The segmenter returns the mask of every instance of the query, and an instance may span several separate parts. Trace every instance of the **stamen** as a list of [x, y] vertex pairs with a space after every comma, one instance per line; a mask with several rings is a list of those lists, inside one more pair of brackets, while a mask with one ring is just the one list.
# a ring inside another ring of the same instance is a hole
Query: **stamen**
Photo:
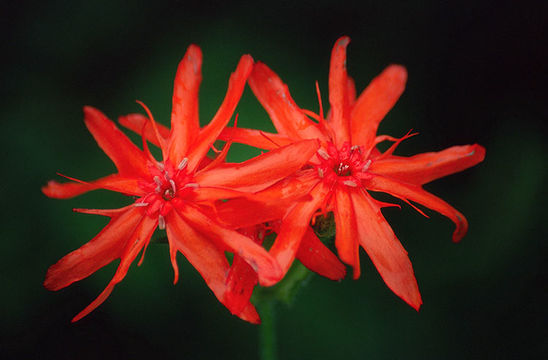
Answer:
[[195, 188], [199, 187], [199, 184], [195, 183], [188, 183], [184, 185], [183, 188], [183, 189], [188, 188]]
[[184, 157], [186, 158], [183, 158], [181, 162], [180, 162], [178, 166], [178, 170], [182, 170], [187, 166], [188, 162], [188, 158]]
[[154, 176], [153, 179], [157, 186], [155, 190], [156, 192], [160, 192], [162, 187], [162, 183], [159, 177], [160, 176]]
[[359, 150], [360, 148], [361, 147], [357, 145], [353, 145], [355, 146], [352, 146], [350, 150], [352, 151], [350, 152], [356, 151], [354, 150]]
[[328, 160], [329, 158], [329, 156], [325, 150], [321, 149], [319, 149], [318, 151], [317, 149], [317, 153], [325, 160]]
[[362, 168], [361, 170], [362, 172], [366, 172], [370, 166], [371, 164], [371, 159], [369, 159]]
[[165, 167], [164, 163], [162, 162], [157, 162], [157, 166], [160, 171], [164, 171]]
[[162, 215], [159, 215], [158, 218], [158, 225], [159, 229], [164, 230], [166, 226], [165, 219]]
[[323, 178], [324, 177], [324, 173], [323, 169], [319, 168], [317, 168], [318, 174], [320, 178]]
[[173, 192], [174, 195], [176, 192], [176, 185], [174, 181], [175, 180], [170, 179], [169, 182], [171, 184], [171, 188]]
[[343, 180], [343, 184], [351, 187], [357, 187], [357, 184], [353, 181], [349, 180], [345, 180], [344, 182]]
[[149, 205], [149, 203], [143, 202], [137, 202], [133, 204], [133, 206], [138, 207], [144, 207]]

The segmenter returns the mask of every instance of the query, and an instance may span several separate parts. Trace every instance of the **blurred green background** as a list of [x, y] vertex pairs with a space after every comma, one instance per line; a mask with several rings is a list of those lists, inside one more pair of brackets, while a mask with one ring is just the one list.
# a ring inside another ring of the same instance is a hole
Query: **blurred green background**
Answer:
[[[68, 252], [90, 240], [107, 222], [103, 218], [72, 213], [72, 207], [119, 207], [130, 203], [126, 197], [102, 191], [63, 201], [45, 198], [39, 190], [57, 171], [83, 179], [93, 179], [108, 174], [115, 168], [97, 146], [82, 122], [82, 105], [94, 105], [112, 118], [140, 110], [134, 99], [145, 101], [159, 122], [169, 123], [173, 74], [189, 43], [199, 44], [204, 52], [203, 79], [200, 96], [200, 113], [203, 124], [210, 120], [224, 96], [228, 76], [244, 52], [266, 63], [280, 75], [301, 107], [318, 110], [313, 81], [318, 80], [327, 104], [327, 76], [331, 46], [340, 35], [349, 35], [348, 68], [360, 92], [388, 63], [404, 63], [410, 75], [406, 91], [380, 127], [381, 132], [400, 137], [411, 128], [421, 133], [400, 146], [399, 155], [438, 150], [457, 144], [481, 143], [488, 149], [486, 161], [476, 167], [425, 186], [463, 212], [471, 223], [469, 233], [459, 245], [451, 243], [452, 223], [434, 212], [428, 220], [407, 207], [386, 210], [386, 215], [410, 255], [425, 303], [418, 314], [388, 290], [367, 257], [361, 253], [365, 274], [357, 281], [347, 279], [338, 284], [315, 276], [299, 294], [292, 307], [278, 307], [279, 356], [284, 359], [426, 359], [541, 358], [548, 355], [546, 241], [546, 192], [546, 84], [546, 2], [480, 1], [452, 2], [426, 1], [333, 2], [325, 1], [228, 2], [200, 1], [107, 1], [10, 2], [2, 5], [2, 151], [3, 159], [1, 249], [0, 357], [4, 359], [136, 359], [145, 358], [186, 359], [254, 359], [258, 353], [257, 328], [234, 317], [213, 297], [195, 270], [180, 256], [181, 278], [173, 287], [167, 245], [150, 246], [142, 267], [132, 266], [127, 277], [100, 308], [75, 325], [69, 320], [100, 293], [114, 272], [114, 263], [85, 280], [53, 294], [41, 287], [47, 268]], [[265, 114], [248, 87], [238, 108], [240, 125], [272, 129]], [[231, 160], [244, 160], [244, 147], [235, 147]]]

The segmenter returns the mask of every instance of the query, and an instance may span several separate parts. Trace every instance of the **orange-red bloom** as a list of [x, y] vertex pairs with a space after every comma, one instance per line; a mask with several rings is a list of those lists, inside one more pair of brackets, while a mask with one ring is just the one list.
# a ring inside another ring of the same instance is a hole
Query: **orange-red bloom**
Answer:
[[[403, 92], [407, 77], [405, 68], [398, 65], [391, 65], [375, 78], [357, 99], [354, 82], [346, 73], [346, 48], [349, 42], [349, 37], [342, 37], [336, 43], [332, 52], [329, 77], [329, 101], [331, 108], [325, 120], [321, 106], [319, 115], [299, 108], [291, 97], [287, 87], [275, 73], [262, 63], [256, 63], [248, 81], [254, 93], [268, 113], [279, 134], [270, 134], [248, 129], [225, 129], [223, 136], [265, 149], [271, 149], [305, 139], [318, 139], [322, 145], [314, 158], [291, 180], [293, 187], [310, 195], [310, 200], [296, 203], [287, 210], [278, 208], [272, 203], [256, 222], [269, 220], [268, 215], [284, 217], [277, 239], [270, 251], [286, 273], [310, 230], [310, 222], [318, 212], [333, 211], [336, 224], [335, 243], [340, 259], [354, 268], [354, 279], [360, 276], [359, 247], [363, 247], [390, 289], [415, 309], [419, 308], [422, 302], [411, 264], [406, 252], [382, 214], [381, 207], [395, 205], [380, 202], [371, 197], [369, 191], [385, 192], [408, 203], [419, 211], [411, 202], [421, 204], [446, 216], [456, 224], [453, 241], [458, 241], [467, 233], [468, 224], [464, 216], [444, 201], [423, 189], [422, 185], [439, 178], [471, 167], [484, 159], [485, 151], [481, 145], [454, 146], [439, 152], [425, 153], [409, 157], [395, 156], [393, 152], [399, 143], [411, 135], [398, 139], [387, 136], [376, 136], [378, 125]], [[382, 153], [376, 147], [378, 143], [386, 140], [395, 142], [388, 150]], [[224, 211], [230, 213], [230, 207], [239, 206], [237, 200], [227, 202]], [[283, 198], [284, 194], [281, 190], [278, 195]]]
[[264, 189], [300, 169], [315, 152], [318, 146], [316, 140], [309, 140], [278, 149], [240, 164], [229, 164], [224, 162], [225, 151], [212, 162], [205, 161], [206, 153], [230, 119], [240, 98], [253, 65], [252, 57], [244, 54], [230, 80], [226, 97], [210, 124], [200, 130], [198, 118], [198, 91], [201, 80], [202, 53], [198, 46], [190, 45], [178, 68], [174, 86], [171, 130], [160, 129], [149, 114], [150, 121], [139, 115], [131, 115], [125, 119], [137, 118], [141, 120], [143, 137], [152, 137], [161, 149], [163, 161], [156, 161], [148, 149], [147, 143], [143, 139], [143, 151], [135, 145], [98, 109], [84, 107], [85, 124], [101, 148], [117, 167], [117, 173], [91, 182], [75, 181], [61, 184], [51, 180], [42, 190], [48, 197], [69, 198], [94, 189], [107, 189], [135, 197], [135, 202], [131, 205], [117, 210], [96, 210], [76, 209], [77, 212], [103, 215], [112, 218], [107, 226], [89, 242], [61, 259], [48, 270], [44, 284], [49, 290], [58, 290], [86, 277], [116, 259], [121, 261], [113, 278], [102, 293], [72, 320], [77, 321], [91, 312], [107, 298], [116, 284], [124, 278], [131, 264], [142, 250], [143, 256], [155, 228], [167, 230], [171, 260], [175, 273], [174, 284], [178, 278], [176, 255], [179, 250], [200, 273], [217, 298], [233, 313], [245, 320], [257, 323], [259, 318], [248, 297], [243, 300], [234, 299], [239, 294], [228, 294], [228, 275], [230, 266], [224, 251], [235, 253], [257, 273], [259, 284], [272, 284], [281, 279], [282, 271], [271, 255], [251, 238], [224, 226], [210, 215], [212, 206], [221, 199], [235, 198]]

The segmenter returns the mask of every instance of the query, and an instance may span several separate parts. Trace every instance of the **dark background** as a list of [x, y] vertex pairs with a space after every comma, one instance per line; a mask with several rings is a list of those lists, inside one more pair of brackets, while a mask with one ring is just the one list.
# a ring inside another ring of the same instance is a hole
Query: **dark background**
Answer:
[[[142, 267], [132, 266], [128, 275], [101, 307], [75, 325], [69, 320], [99, 294], [115, 271], [114, 263], [84, 281], [52, 294], [41, 286], [47, 267], [94, 236], [107, 221], [103, 218], [72, 213], [72, 207], [120, 207], [130, 203], [123, 196], [102, 191], [63, 201], [45, 198], [38, 189], [59, 172], [90, 180], [110, 173], [114, 168], [87, 132], [82, 121], [82, 105], [94, 105], [114, 119], [119, 115], [140, 110], [134, 99], [145, 101], [160, 122], [169, 123], [172, 83], [177, 65], [190, 42], [200, 45], [204, 53], [203, 80], [200, 98], [202, 124], [210, 120], [224, 96], [228, 76], [242, 54], [247, 53], [271, 66], [289, 86], [299, 106], [318, 111], [313, 81], [318, 80], [327, 104], [327, 76], [331, 46], [340, 35], [349, 35], [348, 68], [360, 92], [388, 63], [402, 63], [410, 72], [406, 92], [381, 125], [380, 132], [400, 136], [413, 129], [421, 134], [403, 143], [398, 154], [409, 155], [459, 144], [480, 143], [488, 149], [484, 164], [425, 186], [463, 212], [470, 222], [469, 233], [459, 245], [451, 243], [452, 223], [435, 212], [427, 220], [408, 207], [386, 210], [386, 215], [410, 255], [425, 303], [418, 314], [385, 287], [366, 255], [361, 253], [365, 274], [356, 282], [349, 278], [338, 284], [315, 276], [299, 294], [292, 307], [278, 307], [279, 356], [284, 359], [398, 359], [542, 358], [548, 354], [547, 321], [547, 291], [545, 211], [546, 151], [546, 38], [547, 2], [483, 1], [378, 1], [333, 2], [325, 1], [228, 2], [198, 1], [109, 1], [12, 2], [2, 8], [2, 85], [1, 90], [3, 177], [0, 187], [2, 201], [1, 251], [1, 358], [114, 359], [164, 358], [169, 359], [236, 359], [256, 357], [258, 328], [233, 317], [211, 294], [195, 270], [180, 256], [181, 278], [173, 287], [167, 245], [150, 246]], [[273, 129], [248, 87], [238, 109], [240, 125]], [[231, 160], [244, 160], [244, 147], [235, 147]]]

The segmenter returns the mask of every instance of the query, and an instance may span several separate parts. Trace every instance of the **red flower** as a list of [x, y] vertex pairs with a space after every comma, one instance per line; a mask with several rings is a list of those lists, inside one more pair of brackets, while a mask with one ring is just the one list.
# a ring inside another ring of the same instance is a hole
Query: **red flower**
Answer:
[[113, 279], [96, 299], [72, 320], [77, 321], [92, 311], [108, 297], [115, 285], [124, 278], [131, 264], [140, 252], [144, 252], [156, 227], [167, 230], [171, 260], [175, 272], [174, 284], [178, 279], [176, 255], [179, 250], [200, 273], [219, 301], [244, 320], [257, 323], [259, 319], [254, 307], [247, 299], [236, 307], [230, 305], [237, 294], [227, 294], [229, 265], [224, 251], [235, 253], [257, 272], [260, 284], [271, 284], [280, 280], [282, 273], [278, 265], [265, 249], [248, 237], [226, 227], [210, 216], [210, 209], [218, 200], [242, 196], [265, 188], [300, 169], [318, 148], [316, 140], [309, 140], [278, 149], [240, 164], [228, 164], [223, 162], [228, 146], [218, 158], [207, 164], [206, 153], [230, 119], [240, 98], [254, 62], [249, 55], [244, 55], [231, 77], [225, 99], [210, 124], [200, 130], [198, 118], [198, 91], [201, 80], [202, 53], [198, 47], [191, 45], [180, 63], [175, 80], [171, 124], [171, 130], [162, 135], [149, 113], [150, 121], [145, 121], [140, 131], [144, 134], [152, 132], [162, 151], [163, 161], [156, 161], [148, 150], [147, 142], [143, 140], [143, 151], [134, 145], [103, 113], [91, 107], [84, 107], [85, 123], [99, 145], [116, 166], [118, 173], [90, 182], [77, 181], [61, 184], [51, 180], [42, 190], [48, 197], [69, 198], [91, 190], [104, 189], [115, 191], [137, 198], [132, 205], [117, 210], [94, 210], [74, 209], [78, 212], [103, 215], [111, 218], [109, 224], [91, 241], [67, 255], [48, 269], [44, 285], [48, 290], [58, 290], [86, 277], [118, 258], [121, 260]]
[[[399, 143], [411, 135], [407, 135], [400, 139], [376, 135], [379, 123], [396, 102], [404, 90], [407, 74], [402, 66], [390, 65], [357, 97], [353, 80], [346, 74], [346, 48], [349, 42], [349, 37], [341, 37], [332, 50], [329, 79], [329, 100], [331, 107], [326, 120], [323, 116], [320, 100], [320, 115], [299, 108], [292, 99], [286, 86], [275, 73], [262, 63], [256, 63], [248, 83], [270, 117], [279, 134], [269, 134], [247, 129], [225, 129], [222, 136], [262, 148], [271, 149], [305, 139], [319, 139], [321, 146], [316, 155], [295, 178], [294, 185], [310, 195], [310, 200], [294, 204], [289, 210], [279, 209], [285, 215], [277, 239], [270, 250], [281, 266], [284, 273], [288, 270], [303, 240], [310, 229], [309, 224], [320, 208], [322, 213], [333, 211], [336, 224], [335, 243], [340, 259], [354, 268], [354, 279], [360, 276], [359, 247], [363, 247], [371, 259], [388, 287], [417, 310], [422, 302], [411, 264], [406, 252], [382, 214], [381, 208], [387, 206], [399, 206], [376, 201], [368, 191], [385, 192], [408, 203], [420, 212], [411, 202], [415, 202], [443, 214], [456, 224], [453, 241], [459, 241], [467, 231], [468, 225], [464, 216], [444, 201], [424, 190], [422, 185], [436, 179], [471, 167], [484, 159], [485, 151], [481, 145], [455, 146], [439, 152], [431, 152], [408, 157], [394, 156], [393, 152]], [[394, 141], [393, 145], [382, 154], [375, 146], [384, 140]], [[238, 206], [238, 200], [227, 202], [226, 207]], [[276, 216], [274, 203], [266, 212]], [[264, 215], [256, 222], [267, 221]], [[310, 120], [307, 116], [314, 118], [317, 122]]]

